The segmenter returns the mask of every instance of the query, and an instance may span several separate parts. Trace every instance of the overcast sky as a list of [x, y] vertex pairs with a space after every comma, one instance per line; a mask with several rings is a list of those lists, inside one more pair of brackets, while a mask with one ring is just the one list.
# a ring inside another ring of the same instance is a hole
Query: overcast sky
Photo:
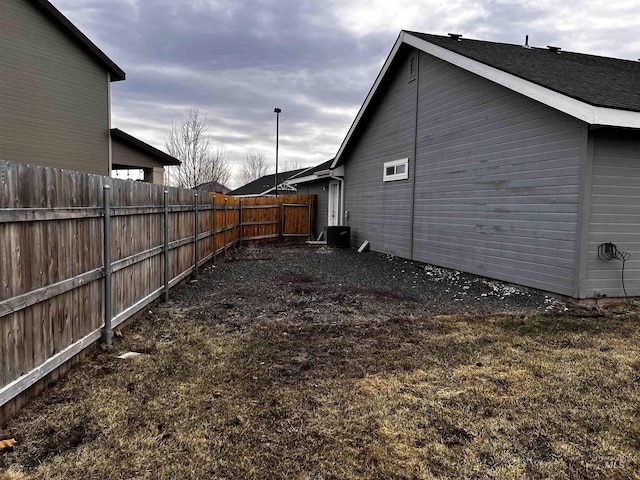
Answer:
[[522, 43], [528, 33], [531, 46], [557, 45], [564, 50], [636, 60], [640, 57], [640, 17], [637, 1], [613, 0], [606, 1], [550, 0], [521, 1], [493, 0], [182, 0], [55, 0], [51, 2], [127, 73], [127, 81], [112, 83], [112, 125], [164, 150], [164, 141], [173, 123], [179, 123], [194, 106], [208, 118], [212, 142], [223, 148], [234, 171], [249, 153], [260, 152], [274, 165], [275, 161], [275, 106], [280, 107], [280, 170], [287, 164], [315, 165], [334, 156], [401, 29], [437, 34], [462, 33], [464, 37], [509, 43]]

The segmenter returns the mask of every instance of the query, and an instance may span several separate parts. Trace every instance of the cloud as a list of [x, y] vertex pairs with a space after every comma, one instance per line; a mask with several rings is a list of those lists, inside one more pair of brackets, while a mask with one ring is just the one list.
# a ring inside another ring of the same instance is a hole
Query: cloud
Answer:
[[213, 142], [224, 146], [231, 164], [240, 165], [247, 153], [261, 152], [272, 162], [275, 155], [275, 106], [282, 108], [280, 154], [283, 161], [320, 163], [335, 154], [401, 29], [443, 34], [454, 32], [472, 38], [522, 44], [527, 33], [533, 46], [558, 45], [568, 50], [635, 59], [640, 57], [639, 19], [634, 2], [622, 0], [599, 1], [553, 0], [453, 0], [446, 2], [431, 0], [306, 0], [52, 0], [61, 11], [127, 72], [127, 81], [112, 84], [112, 123], [161, 149], [173, 122], [178, 122], [196, 105], [209, 120]]
[[309, 157], [322, 162], [334, 154], [377, 72], [390, 45], [387, 40], [354, 45], [350, 33], [336, 22], [334, 13], [321, 2], [278, 1], [196, 2], [110, 0], [60, 1], [57, 5], [127, 72], [127, 80], [113, 85], [113, 124], [129, 130], [160, 148], [172, 122], [179, 121], [191, 107], [197, 106], [208, 115], [214, 141], [224, 144], [233, 161], [240, 162], [248, 151], [263, 150], [268, 157], [273, 147], [273, 106], [283, 108], [282, 120], [289, 131], [290, 138], [283, 138], [282, 155], [300, 163]]
[[403, 29], [445, 34], [460, 27], [468, 25], [488, 16], [488, 10], [482, 2], [470, 2], [463, 0], [453, 0], [445, 2], [435, 1], [398, 0], [391, 2], [384, 0], [358, 0], [350, 2], [336, 2], [337, 17], [343, 26], [355, 35], [360, 36], [378, 34], [382, 32], [396, 34]]

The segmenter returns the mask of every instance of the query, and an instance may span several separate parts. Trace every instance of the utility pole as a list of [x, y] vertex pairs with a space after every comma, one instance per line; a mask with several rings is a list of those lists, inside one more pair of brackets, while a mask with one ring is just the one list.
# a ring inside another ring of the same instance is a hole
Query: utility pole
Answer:
[[277, 107], [273, 109], [276, 114], [276, 157], [275, 176], [274, 180], [275, 190], [275, 196], [278, 197], [278, 155], [279, 133], [279, 116], [281, 112], [280, 108]]

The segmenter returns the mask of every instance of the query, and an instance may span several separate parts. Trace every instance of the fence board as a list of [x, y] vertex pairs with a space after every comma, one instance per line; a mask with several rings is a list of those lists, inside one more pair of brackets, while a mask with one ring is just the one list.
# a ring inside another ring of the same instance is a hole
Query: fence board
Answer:
[[[86, 347], [100, 338], [104, 320], [103, 191], [105, 185], [110, 185], [112, 296], [112, 323], [118, 325], [164, 293], [164, 191], [168, 190], [169, 285], [174, 286], [196, 272], [194, 261], [200, 266], [246, 238], [276, 238], [285, 234], [310, 235], [309, 220], [315, 196], [283, 196], [276, 198], [250, 198], [238, 199], [218, 194], [199, 193], [197, 218], [195, 214], [195, 192], [68, 171], [0, 161], [0, 363], [0, 419], [5, 419], [17, 411], [26, 400], [25, 391], [34, 392], [46, 387], [46, 380], [65, 372]], [[284, 203], [306, 206], [281, 207]]]

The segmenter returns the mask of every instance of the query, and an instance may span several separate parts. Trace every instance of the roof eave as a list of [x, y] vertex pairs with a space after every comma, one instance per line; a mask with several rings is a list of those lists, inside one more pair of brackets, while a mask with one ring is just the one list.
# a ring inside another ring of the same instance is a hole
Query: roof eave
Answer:
[[150, 155], [151, 155], [161, 162], [164, 166], [177, 166], [181, 165], [181, 161], [177, 159], [131, 135], [117, 128], [112, 128], [110, 131], [113, 138], [116, 138], [139, 150], [141, 150]]
[[289, 177], [289, 179], [301, 178], [305, 173], [310, 171], [317, 167], [313, 166], [311, 166]]
[[314, 181], [320, 179], [315, 175], [308, 175], [301, 177], [291, 178], [287, 180], [289, 183], [296, 184], [306, 183]]
[[369, 92], [364, 101], [347, 133], [347, 135], [343, 141], [330, 167], [330, 169], [336, 168], [340, 161], [341, 157], [347, 146], [360, 121], [363, 116], [389, 68], [403, 43], [404, 43], [405, 31], [401, 31], [384, 64]]
[[640, 128], [640, 112], [636, 112], [595, 106], [568, 96], [519, 77], [456, 53], [405, 32], [404, 39], [405, 43], [435, 57], [473, 73], [565, 113], [589, 124], [600, 124], [619, 127]]
[[56, 23], [66, 31], [74, 41], [84, 48], [101, 63], [105, 66], [110, 73], [110, 80], [115, 82], [125, 80], [127, 74], [116, 64], [70, 21], [54, 6], [47, 0], [32, 0], [35, 5], [41, 9], [48, 15], [50, 19]]
[[399, 36], [348, 132], [331, 166], [332, 169], [341, 163], [341, 158], [358, 126], [402, 45], [406, 44], [442, 60], [487, 79], [565, 113], [590, 125], [598, 125], [629, 128], [640, 128], [640, 112], [595, 106], [568, 96], [459, 54], [414, 36], [403, 30]]

